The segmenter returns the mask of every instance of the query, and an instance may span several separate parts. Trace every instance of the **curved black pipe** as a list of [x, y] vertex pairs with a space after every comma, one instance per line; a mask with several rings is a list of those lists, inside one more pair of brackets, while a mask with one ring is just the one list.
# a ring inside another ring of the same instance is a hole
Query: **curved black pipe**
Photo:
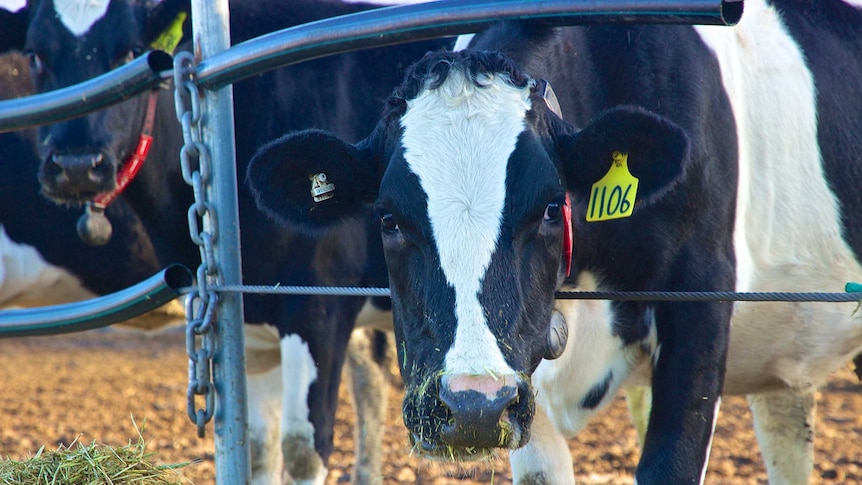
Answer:
[[157, 87], [166, 80], [170, 79], [173, 62], [170, 55], [162, 51], [151, 51], [116, 69], [87, 81], [65, 88], [17, 99], [0, 101], [0, 132], [18, 130], [75, 118], [130, 98]]
[[169, 266], [151, 277], [133, 286], [111, 294], [88, 300], [66, 304], [35, 308], [7, 310], [0, 311], [0, 338], [53, 335], [94, 329], [109, 326], [141, 315], [157, 308], [180, 296], [180, 289], [190, 286], [192, 282], [192, 272], [185, 267], [177, 264]]
[[533, 0], [449, 0], [445, 2], [434, 2], [388, 7], [320, 20], [280, 30], [239, 44], [201, 61], [197, 71], [200, 85], [207, 89], [218, 89], [252, 75], [306, 60], [349, 51], [419, 40], [475, 32], [498, 20], [507, 19], [537, 19], [552, 25], [571, 25], [593, 23], [637, 23], [734, 25], [741, 18], [743, 7], [742, 0], [557, 0], [537, 2]]
[[[472, 32], [500, 19], [536, 19], [555, 25], [568, 25], [592, 23], [652, 23], [733, 25], [739, 21], [743, 8], [742, 0], [558, 0], [538, 2], [531, 0], [450, 0], [389, 7], [321, 20], [281, 30], [242, 43], [202, 61], [198, 68], [198, 80], [205, 89], [217, 89], [250, 76], [303, 61], [349, 51]], [[74, 118], [142, 93], [169, 79], [172, 66], [170, 54], [160, 51], [154, 51], [110, 72], [82, 83], [59, 90], [14, 100], [0, 101], [0, 132], [17, 130]]]

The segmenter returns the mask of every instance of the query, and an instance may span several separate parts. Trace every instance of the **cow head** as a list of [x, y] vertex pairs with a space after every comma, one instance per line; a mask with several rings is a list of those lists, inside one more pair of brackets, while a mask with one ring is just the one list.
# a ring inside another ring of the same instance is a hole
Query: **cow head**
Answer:
[[[34, 85], [38, 93], [59, 89], [83, 82], [105, 73], [134, 58], [150, 48], [151, 43], [171, 27], [180, 12], [189, 12], [188, 0], [168, 0], [158, 3], [129, 0], [32, 0], [26, 5], [27, 25], [25, 35], [19, 43], [29, 57]], [[38, 150], [42, 160], [39, 175], [44, 194], [57, 202], [75, 204], [90, 200], [96, 195], [110, 191], [116, 186], [118, 169], [136, 149], [146, 116], [147, 96], [141, 96], [100, 111], [65, 122], [39, 127]]]
[[[607, 173], [615, 152], [627, 154], [630, 172], [640, 180], [634, 212], [643, 209], [683, 177], [689, 144], [682, 130], [665, 119], [639, 109], [621, 107], [604, 114], [580, 131], [553, 114], [534, 81], [501, 55], [466, 51], [429, 54], [413, 66], [388, 102], [383, 119], [368, 138], [352, 146], [320, 131], [307, 131], [286, 136], [262, 148], [249, 166], [248, 179], [261, 209], [291, 225], [313, 232], [360, 215], [371, 203], [378, 214], [391, 287], [399, 365], [407, 389], [402, 412], [417, 452], [425, 456], [468, 458], [479, 456], [496, 447], [515, 449], [527, 443], [536, 402], [530, 376], [543, 358], [554, 353], [548, 346], [554, 312], [554, 297], [566, 274], [563, 209], [568, 192], [573, 200], [574, 253], [588, 254], [591, 246], [609, 241], [590, 241], [579, 235], [592, 185]], [[575, 281], [580, 268], [573, 268], [571, 281]]]

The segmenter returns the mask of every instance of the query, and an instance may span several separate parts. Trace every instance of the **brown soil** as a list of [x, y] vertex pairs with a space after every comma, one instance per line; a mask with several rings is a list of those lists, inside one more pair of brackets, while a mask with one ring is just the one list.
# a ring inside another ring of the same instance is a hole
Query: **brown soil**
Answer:
[[[138, 439], [132, 421], [146, 422], [144, 436], [157, 460], [167, 463], [196, 461], [181, 470], [194, 484], [214, 484], [212, 425], [208, 426], [206, 439], [199, 439], [186, 413], [187, 359], [181, 330], [147, 334], [130, 331], [99, 331], [63, 336], [0, 340], [0, 456], [23, 459], [43, 446], [50, 450], [79, 438], [84, 444], [92, 441], [123, 446]], [[811, 483], [845, 484], [862, 482], [862, 387], [848, 367], [835, 374], [818, 398], [816, 465]], [[638, 458], [635, 434], [629, 422], [624, 402], [620, 399], [601, 415], [571, 444], [579, 484], [629, 484]], [[432, 463], [409, 456], [405, 431], [399, 417], [401, 391], [393, 390], [386, 430], [384, 484], [407, 483], [443, 484], [454, 483], [512, 483], [505, 455], [495, 461], [464, 465]], [[707, 479], [708, 484], [759, 484], [767, 482], [744, 398], [725, 398], [716, 432]], [[347, 395], [343, 393], [336, 431], [336, 450], [330, 462], [329, 484], [348, 483], [353, 464], [352, 414]]]

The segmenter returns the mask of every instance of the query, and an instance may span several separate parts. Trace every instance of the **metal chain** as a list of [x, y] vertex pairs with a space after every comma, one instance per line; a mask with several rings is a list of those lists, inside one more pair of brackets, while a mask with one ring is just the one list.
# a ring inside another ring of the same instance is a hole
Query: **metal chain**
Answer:
[[[185, 309], [187, 318], [186, 345], [189, 358], [189, 385], [187, 391], [187, 408], [189, 417], [197, 427], [198, 437], [205, 437], [205, 426], [213, 418], [215, 403], [215, 389], [212, 377], [212, 364], [215, 347], [214, 315], [218, 297], [214, 287], [220, 283], [220, 275], [215, 261], [213, 245], [219, 235], [214, 206], [206, 200], [206, 188], [211, 179], [211, 167], [209, 153], [206, 146], [201, 142], [200, 127], [201, 114], [200, 103], [200, 92], [196, 83], [196, 68], [193, 55], [187, 51], [176, 54], [174, 61], [175, 107], [177, 117], [181, 124], [184, 144], [180, 152], [180, 162], [184, 181], [193, 188], [194, 200], [188, 211], [188, 221], [191, 240], [200, 247], [201, 263], [196, 272], [196, 284], [186, 296]], [[197, 406], [197, 396], [203, 397], [203, 408]]]

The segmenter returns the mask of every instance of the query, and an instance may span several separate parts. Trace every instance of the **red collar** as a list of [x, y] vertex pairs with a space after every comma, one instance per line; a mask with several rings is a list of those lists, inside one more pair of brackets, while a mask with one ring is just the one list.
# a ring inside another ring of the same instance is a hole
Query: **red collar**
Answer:
[[153, 141], [152, 133], [157, 102], [159, 94], [159, 90], [151, 90], [148, 96], [146, 116], [136, 148], [125, 162], [117, 175], [117, 184], [113, 191], [101, 194], [94, 198], [92, 205], [103, 209], [121, 194], [139, 171], [147, 157]]

